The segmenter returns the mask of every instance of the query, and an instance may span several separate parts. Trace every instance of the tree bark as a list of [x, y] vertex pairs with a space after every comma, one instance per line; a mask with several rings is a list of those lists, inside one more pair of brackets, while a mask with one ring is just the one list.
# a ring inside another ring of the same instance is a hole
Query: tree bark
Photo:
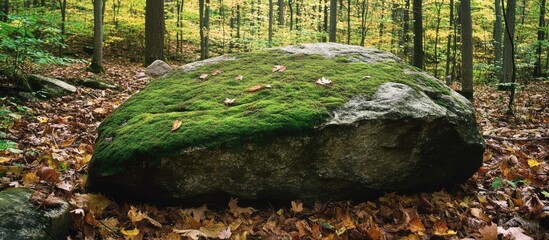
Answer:
[[273, 23], [274, 19], [273, 20], [274, 11], [273, 0], [269, 0], [269, 7], [268, 32], [268, 43], [269, 47], [272, 47], [273, 27]]
[[540, 0], [540, 9], [538, 27], [537, 45], [536, 48], [536, 60], [534, 70], [534, 77], [540, 77], [543, 75], [542, 72], [542, 65], [541, 67], [542, 59], [542, 43], [545, 39], [545, 12], [546, 0]]
[[6, 22], [8, 21], [9, 9], [9, 0], [4, 0], [4, 2], [2, 8], [1, 10], [0, 8], [0, 20], [4, 22]]
[[280, 25], [284, 25], [284, 0], [278, 0], [278, 24]]
[[147, 0], [146, 3], [145, 26], [145, 54], [146, 52], [145, 60], [145, 64], [148, 65], [157, 60], [164, 60], [164, 35], [165, 31], [164, 12], [164, 0]]
[[337, 24], [337, 0], [330, 0], [330, 15], [329, 38], [329, 42], [336, 42]]
[[495, 0], [494, 4], [495, 6], [495, 12], [496, 18], [494, 24], [493, 35], [494, 57], [495, 74], [497, 79], [501, 81], [502, 73], [501, 75], [502, 63], [502, 21], [501, 4], [501, 0]]
[[102, 29], [103, 23], [102, 12], [103, 3], [102, 5], [102, 0], [93, 0], [94, 8], [93, 10], [94, 14], [94, 53], [92, 59], [91, 65], [87, 69], [87, 71], [98, 73], [104, 73], [103, 60], [103, 34]]
[[347, 44], [350, 44], [351, 34], [351, 0], [348, 0], [347, 3]]
[[360, 46], [365, 46], [366, 30], [366, 22], [367, 10], [369, 3], [368, 5], [367, 0], [363, 0], [362, 2], [361, 17], [361, 39]]
[[424, 54], [423, 49], [423, 36], [422, 13], [422, 0], [413, 0], [413, 8], [414, 30], [414, 53], [412, 63], [412, 65], [418, 68], [423, 69]]
[[461, 76], [462, 82], [462, 94], [467, 98], [472, 101], [473, 99], [473, 46], [472, 29], [471, 6], [471, 1], [461, 1], [462, 27], [461, 41], [462, 41], [461, 47], [462, 53], [462, 72]]
[[410, 19], [409, 14], [410, 16], [410, 0], [406, 0], [405, 5], [403, 20], [403, 43], [404, 41], [403, 52], [404, 59], [405, 61], [408, 59], [409, 55], [409, 43]]
[[442, 2], [435, 1], [436, 15], [436, 26], [435, 33], [434, 58], [435, 63], [434, 72], [434, 77], [438, 79], [438, 70], [439, 58], [438, 49], [439, 39], [439, 35], [441, 20], [441, 14]]
[[507, 83], [511, 82], [511, 79], [514, 73], [513, 67], [514, 63], [514, 47], [512, 43], [514, 37], [515, 27], [516, 5], [516, 0], [507, 0], [507, 3], [505, 7], [505, 21], [506, 33], [504, 37], [503, 70], [503, 82]]
[[454, 35], [453, 37], [453, 27], [455, 23], [454, 20], [454, 0], [450, 0], [450, 2], [449, 6], [450, 10], [448, 36], [446, 50], [446, 58], [445, 75], [446, 83], [447, 85], [451, 85], [454, 77], [450, 69], [451, 60], [451, 56], [455, 54], [455, 52], [452, 53], [452, 47], [451, 43], [453, 42]]

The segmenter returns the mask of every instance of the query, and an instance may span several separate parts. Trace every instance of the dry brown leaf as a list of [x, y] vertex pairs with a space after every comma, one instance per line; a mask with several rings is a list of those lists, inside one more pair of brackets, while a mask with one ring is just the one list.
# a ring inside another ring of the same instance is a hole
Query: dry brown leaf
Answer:
[[226, 99], [222, 102], [226, 105], [233, 105], [231, 104], [235, 103], [236, 99], [235, 97], [234, 99], [228, 98], [224, 98]]
[[276, 65], [272, 68], [272, 72], [284, 72], [286, 70], [286, 66], [280, 65]]
[[199, 79], [203, 80], [207, 80], [209, 76], [208, 74], [201, 74], [199, 77]]
[[41, 180], [40, 179], [35, 173], [31, 172], [24, 175], [22, 181], [23, 179], [23, 186], [28, 187], [37, 183]]
[[523, 233], [524, 231], [522, 228], [518, 227], [511, 227], [506, 230], [501, 227], [497, 227], [497, 233], [503, 235], [504, 239], [517, 240], [534, 240], [533, 238], [528, 236]]
[[183, 209], [182, 208], [181, 213], [188, 216], [192, 216], [193, 219], [198, 223], [205, 219], [205, 212], [208, 210], [206, 205], [205, 204], [199, 208], [193, 208]]
[[244, 208], [238, 207], [238, 200], [236, 197], [234, 200], [232, 197], [228, 204], [229, 207], [229, 211], [234, 215], [232, 216], [237, 217], [241, 215], [242, 214], [246, 214], [250, 215], [257, 210], [254, 210], [256, 209], [250, 207]]
[[479, 240], [498, 240], [498, 228], [496, 224], [494, 223], [489, 224], [491, 225], [487, 225], [479, 229]]
[[310, 236], [312, 233], [313, 232], [311, 228], [307, 222], [307, 221], [304, 220], [300, 220], [295, 223], [295, 226], [298, 231], [299, 237]]
[[328, 87], [332, 85], [333, 84], [331, 80], [327, 79], [324, 77], [321, 78], [315, 81], [315, 83], [322, 86], [326, 86]]
[[181, 127], [182, 123], [183, 122], [178, 119], [173, 122], [171, 130], [172, 132], [175, 131]]
[[236, 80], [238, 81], [243, 80], [244, 76], [243, 75], [239, 75], [235, 77], [235, 81]]
[[44, 166], [38, 170], [36, 175], [42, 180], [49, 182], [56, 182], [58, 178], [58, 174], [56, 170], [50, 167]]
[[296, 212], [294, 213], [299, 213], [303, 211], [303, 203], [300, 201], [291, 201], [291, 211]]
[[265, 89], [266, 87], [262, 85], [255, 85], [253, 86], [252, 86], [246, 89], [247, 92], [251, 93], [259, 91]]
[[414, 233], [420, 232], [424, 232], [426, 230], [424, 225], [421, 220], [415, 208], [411, 208], [409, 209], [405, 209], [404, 214], [405, 212], [405, 223], [407, 223], [407, 229]]
[[217, 69], [211, 74], [215, 76], [222, 74], [223, 72], [223, 70], [221, 69]]

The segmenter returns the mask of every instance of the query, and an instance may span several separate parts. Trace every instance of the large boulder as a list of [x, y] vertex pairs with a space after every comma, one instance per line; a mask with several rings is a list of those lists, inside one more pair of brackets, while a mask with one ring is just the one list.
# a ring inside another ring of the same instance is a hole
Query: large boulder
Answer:
[[302, 199], [307, 201], [318, 200], [358, 198], [374, 191], [401, 191], [430, 190], [462, 182], [470, 177], [481, 165], [484, 147], [470, 102], [427, 74], [407, 65], [390, 53], [355, 46], [322, 43], [286, 47], [239, 55], [225, 56], [187, 65], [150, 84], [127, 101], [101, 124], [94, 154], [89, 167], [88, 187], [92, 191], [100, 191], [114, 196], [154, 201], [167, 200], [207, 201], [224, 195], [250, 199], [266, 198], [274, 200]]
[[30, 200], [33, 190], [25, 188], [13, 188], [0, 192], [0, 240], [7, 240], [22, 239], [29, 240], [62, 239], [67, 239], [69, 232], [71, 220], [68, 203], [64, 202], [59, 206], [45, 209], [32, 204]]

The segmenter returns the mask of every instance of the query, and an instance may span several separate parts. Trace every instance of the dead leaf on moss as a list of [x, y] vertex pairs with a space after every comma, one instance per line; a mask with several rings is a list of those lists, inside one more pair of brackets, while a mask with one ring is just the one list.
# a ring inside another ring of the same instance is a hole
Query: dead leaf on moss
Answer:
[[199, 77], [199, 79], [203, 80], [207, 80], [209, 76], [208, 74], [201, 74]]
[[235, 81], [236, 80], [238, 81], [243, 80], [244, 76], [243, 75], [239, 75], [235, 77]]
[[226, 105], [232, 105], [234, 102], [235, 104], [236, 98], [230, 99], [232, 98], [224, 98], [226, 99], [222, 102]]
[[272, 72], [284, 72], [286, 70], [286, 66], [280, 65], [276, 65], [272, 68]]
[[319, 79], [314, 82], [319, 85], [328, 87], [332, 85], [333, 84], [331, 80], [327, 79], [324, 77], [323, 77]]
[[182, 123], [182, 121], [178, 119], [173, 122], [171, 130], [172, 132], [175, 131], [181, 127]]
[[211, 74], [215, 76], [222, 74], [223, 72], [223, 70], [221, 69], [217, 69]]

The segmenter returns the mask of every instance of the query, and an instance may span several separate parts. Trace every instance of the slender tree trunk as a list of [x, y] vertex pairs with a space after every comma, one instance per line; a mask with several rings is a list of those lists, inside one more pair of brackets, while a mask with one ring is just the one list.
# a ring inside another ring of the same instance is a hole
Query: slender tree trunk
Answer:
[[366, 30], [366, 23], [367, 9], [368, 5], [367, 0], [363, 0], [362, 2], [361, 17], [361, 39], [360, 46], [365, 46]]
[[461, 49], [462, 51], [462, 88], [462, 94], [467, 98], [472, 101], [473, 99], [473, 46], [472, 29], [471, 6], [471, 1], [461, 1], [462, 27], [461, 41], [462, 41]]
[[410, 53], [409, 52], [409, 44], [410, 18], [409, 19], [410, 11], [410, 0], [405, 0], [405, 7], [403, 19], [403, 40], [404, 44], [403, 49], [403, 55], [405, 60], [408, 59]]
[[454, 0], [450, 0], [450, 2], [449, 6], [450, 10], [448, 36], [446, 50], [446, 58], [445, 75], [446, 83], [447, 85], [451, 85], [453, 80], [453, 75], [450, 70], [451, 56], [456, 53], [452, 53], [452, 51], [451, 44], [454, 37], [452, 33], [453, 33], [453, 27], [455, 23], [454, 20]]
[[273, 0], [269, 0], [269, 11], [268, 28], [268, 41], [269, 47], [272, 47], [273, 28], [273, 19], [274, 11]]
[[435, 63], [434, 76], [436, 78], [438, 78], [438, 72], [439, 58], [438, 49], [439, 39], [439, 35], [441, 19], [441, 14], [442, 2], [435, 1], [436, 13], [436, 24], [435, 33], [434, 58]]
[[347, 44], [350, 44], [351, 34], [351, 0], [348, 0], [347, 3]]
[[329, 42], [336, 42], [337, 24], [337, 0], [330, 0], [330, 23], [329, 38]]
[[424, 62], [423, 55], [424, 55], [423, 50], [423, 36], [422, 13], [422, 0], [413, 0], [413, 6], [414, 28], [414, 53], [413, 58], [412, 65], [418, 68], [423, 69], [423, 60]]
[[541, 67], [542, 59], [542, 41], [545, 40], [545, 16], [546, 0], [540, 0], [540, 10], [539, 17], [537, 42], [536, 51], [537, 58], [536, 59], [534, 70], [534, 77], [541, 77], [542, 75], [542, 65]]
[[93, 0], [94, 8], [94, 45], [94, 53], [92, 59], [91, 65], [87, 69], [87, 71], [98, 73], [104, 73], [103, 60], [103, 39], [102, 24], [103, 26], [102, 9], [103, 5], [101, 0]]
[[204, 0], [199, 0], [199, 23], [200, 45], [201, 55], [200, 59], [202, 60], [207, 58], [206, 55], [205, 36], [204, 12], [205, 6]]
[[385, 9], [385, 1], [380, 1], [381, 7], [381, 14], [379, 26], [379, 37], [378, 48], [381, 48], [382, 43], [384, 39], [383, 34], [384, 36], [384, 27]]
[[510, 84], [510, 95], [508, 107], [508, 112], [513, 114], [515, 91], [516, 69], [515, 61], [514, 36], [515, 28], [516, 0], [507, 0], [507, 6], [503, 5], [502, 6], [503, 9], [506, 33], [504, 39], [503, 69], [503, 81]]
[[64, 47], [66, 31], [65, 27], [66, 21], [66, 7], [67, 1], [65, 0], [58, 0], [60, 5], [61, 15], [61, 23], [60, 27], [61, 33], [61, 44], [62, 44], [59, 48], [59, 55], [61, 55], [64, 53], [65, 45]]
[[288, 0], [288, 4], [290, 15], [290, 30], [293, 30], [294, 21], [293, 4], [292, 0]]
[[241, 35], [241, 8], [239, 4], [237, 4], [237, 35], [237, 39], [240, 39]]
[[[323, 29], [325, 33], [328, 33], [328, 0], [324, 0], [323, 17]], [[327, 39], [324, 35], [323, 40], [324, 43], [325, 41], [326, 43]]]
[[505, 15], [505, 23], [506, 33], [504, 37], [504, 41], [503, 72], [503, 82], [510, 83], [514, 72], [513, 70], [514, 60], [513, 61], [514, 55], [514, 47], [512, 43], [514, 39], [515, 28], [515, 24], [516, 4], [515, 0], [507, 0], [507, 6], [505, 6], [506, 10]]
[[495, 12], [496, 18], [494, 24], [493, 36], [494, 56], [495, 75], [497, 79], [501, 81], [502, 73], [501, 75], [502, 65], [502, 21], [501, 4], [501, 0], [496, 0], [494, 1], [495, 7]]
[[283, 24], [284, 26], [284, 0], [278, 0], [278, 24], [282, 26]]
[[300, 4], [300, 0], [296, 0], [295, 2], [296, 6], [295, 5], [296, 11], [295, 26], [296, 30], [301, 30], [302, 20], [302, 14], [301, 10], [302, 4]]
[[146, 3], [145, 26], [145, 64], [148, 65], [157, 60], [164, 60], [164, 35], [165, 31], [164, 12], [164, 0], [147, 0]]
[[4, 0], [4, 2], [2, 8], [1, 10], [0, 8], [0, 20], [4, 22], [6, 22], [8, 21], [9, 9], [9, 0]]

